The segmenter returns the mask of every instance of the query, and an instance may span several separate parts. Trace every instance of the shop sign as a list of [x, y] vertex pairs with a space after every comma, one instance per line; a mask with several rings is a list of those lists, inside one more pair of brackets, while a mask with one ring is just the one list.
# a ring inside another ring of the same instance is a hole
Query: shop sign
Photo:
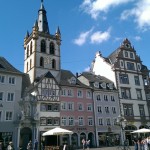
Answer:
[[82, 131], [87, 130], [86, 128], [77, 128], [78, 131]]

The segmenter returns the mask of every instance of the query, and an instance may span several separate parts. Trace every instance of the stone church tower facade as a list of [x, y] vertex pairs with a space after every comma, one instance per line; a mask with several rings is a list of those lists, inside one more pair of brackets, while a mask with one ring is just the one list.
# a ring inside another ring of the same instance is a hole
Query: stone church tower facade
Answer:
[[50, 34], [50, 33], [47, 20], [46, 11], [42, 1], [41, 6], [38, 12], [38, 18], [35, 23], [30, 34], [28, 31], [24, 39], [24, 48], [25, 52], [24, 63], [24, 73], [25, 73], [29, 74], [31, 83], [33, 83], [36, 78], [39, 77], [44, 74], [48, 71], [50, 71], [55, 78], [57, 76], [59, 72], [61, 67], [60, 64], [60, 52], [61, 38], [61, 34], [58, 26], [55, 34], [54, 35]]

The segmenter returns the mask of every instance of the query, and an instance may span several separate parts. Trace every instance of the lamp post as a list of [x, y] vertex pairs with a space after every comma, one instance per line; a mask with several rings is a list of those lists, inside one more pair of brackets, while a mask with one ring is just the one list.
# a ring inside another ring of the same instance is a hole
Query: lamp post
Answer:
[[121, 134], [120, 132], [121, 136], [121, 142], [124, 148], [124, 150], [125, 150], [125, 140], [126, 140], [124, 127], [123, 126], [123, 122], [126, 126], [127, 122], [127, 120], [122, 116], [119, 115], [117, 119], [117, 123], [118, 123], [121, 129]]

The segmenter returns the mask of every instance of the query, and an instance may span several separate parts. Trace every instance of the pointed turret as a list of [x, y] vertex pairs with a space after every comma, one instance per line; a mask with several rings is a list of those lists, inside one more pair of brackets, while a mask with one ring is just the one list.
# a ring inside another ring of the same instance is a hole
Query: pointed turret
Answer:
[[47, 20], [46, 11], [43, 4], [43, 0], [41, 2], [41, 6], [38, 12], [38, 23], [39, 31], [42, 32], [50, 34], [49, 33], [49, 29]]
[[27, 30], [24, 40], [24, 48], [26, 48], [26, 41], [29, 37], [29, 32]]
[[36, 20], [33, 27], [33, 36], [34, 40], [36, 38], [38, 38], [38, 31], [39, 29], [37, 20]]
[[56, 31], [55, 35], [57, 42], [58, 45], [62, 44], [61, 43], [61, 35], [59, 27], [59, 25]]

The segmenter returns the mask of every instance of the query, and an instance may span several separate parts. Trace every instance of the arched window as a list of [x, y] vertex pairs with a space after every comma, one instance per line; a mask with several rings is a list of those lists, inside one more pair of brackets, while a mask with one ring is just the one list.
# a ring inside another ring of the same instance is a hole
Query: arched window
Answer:
[[45, 54], [46, 50], [46, 44], [45, 40], [42, 40], [41, 43], [41, 52], [44, 52]]
[[40, 66], [44, 67], [44, 58], [42, 56], [40, 59]]
[[30, 70], [32, 67], [32, 59], [30, 59]]
[[29, 56], [29, 46], [27, 46], [27, 59]]
[[32, 53], [32, 42], [31, 40], [30, 47], [30, 56]]
[[56, 62], [54, 58], [52, 61], [52, 69], [55, 69], [56, 67]]
[[28, 63], [27, 61], [26, 72], [28, 72]]
[[51, 42], [50, 45], [50, 54], [54, 54], [54, 51], [55, 47], [53, 42]]

